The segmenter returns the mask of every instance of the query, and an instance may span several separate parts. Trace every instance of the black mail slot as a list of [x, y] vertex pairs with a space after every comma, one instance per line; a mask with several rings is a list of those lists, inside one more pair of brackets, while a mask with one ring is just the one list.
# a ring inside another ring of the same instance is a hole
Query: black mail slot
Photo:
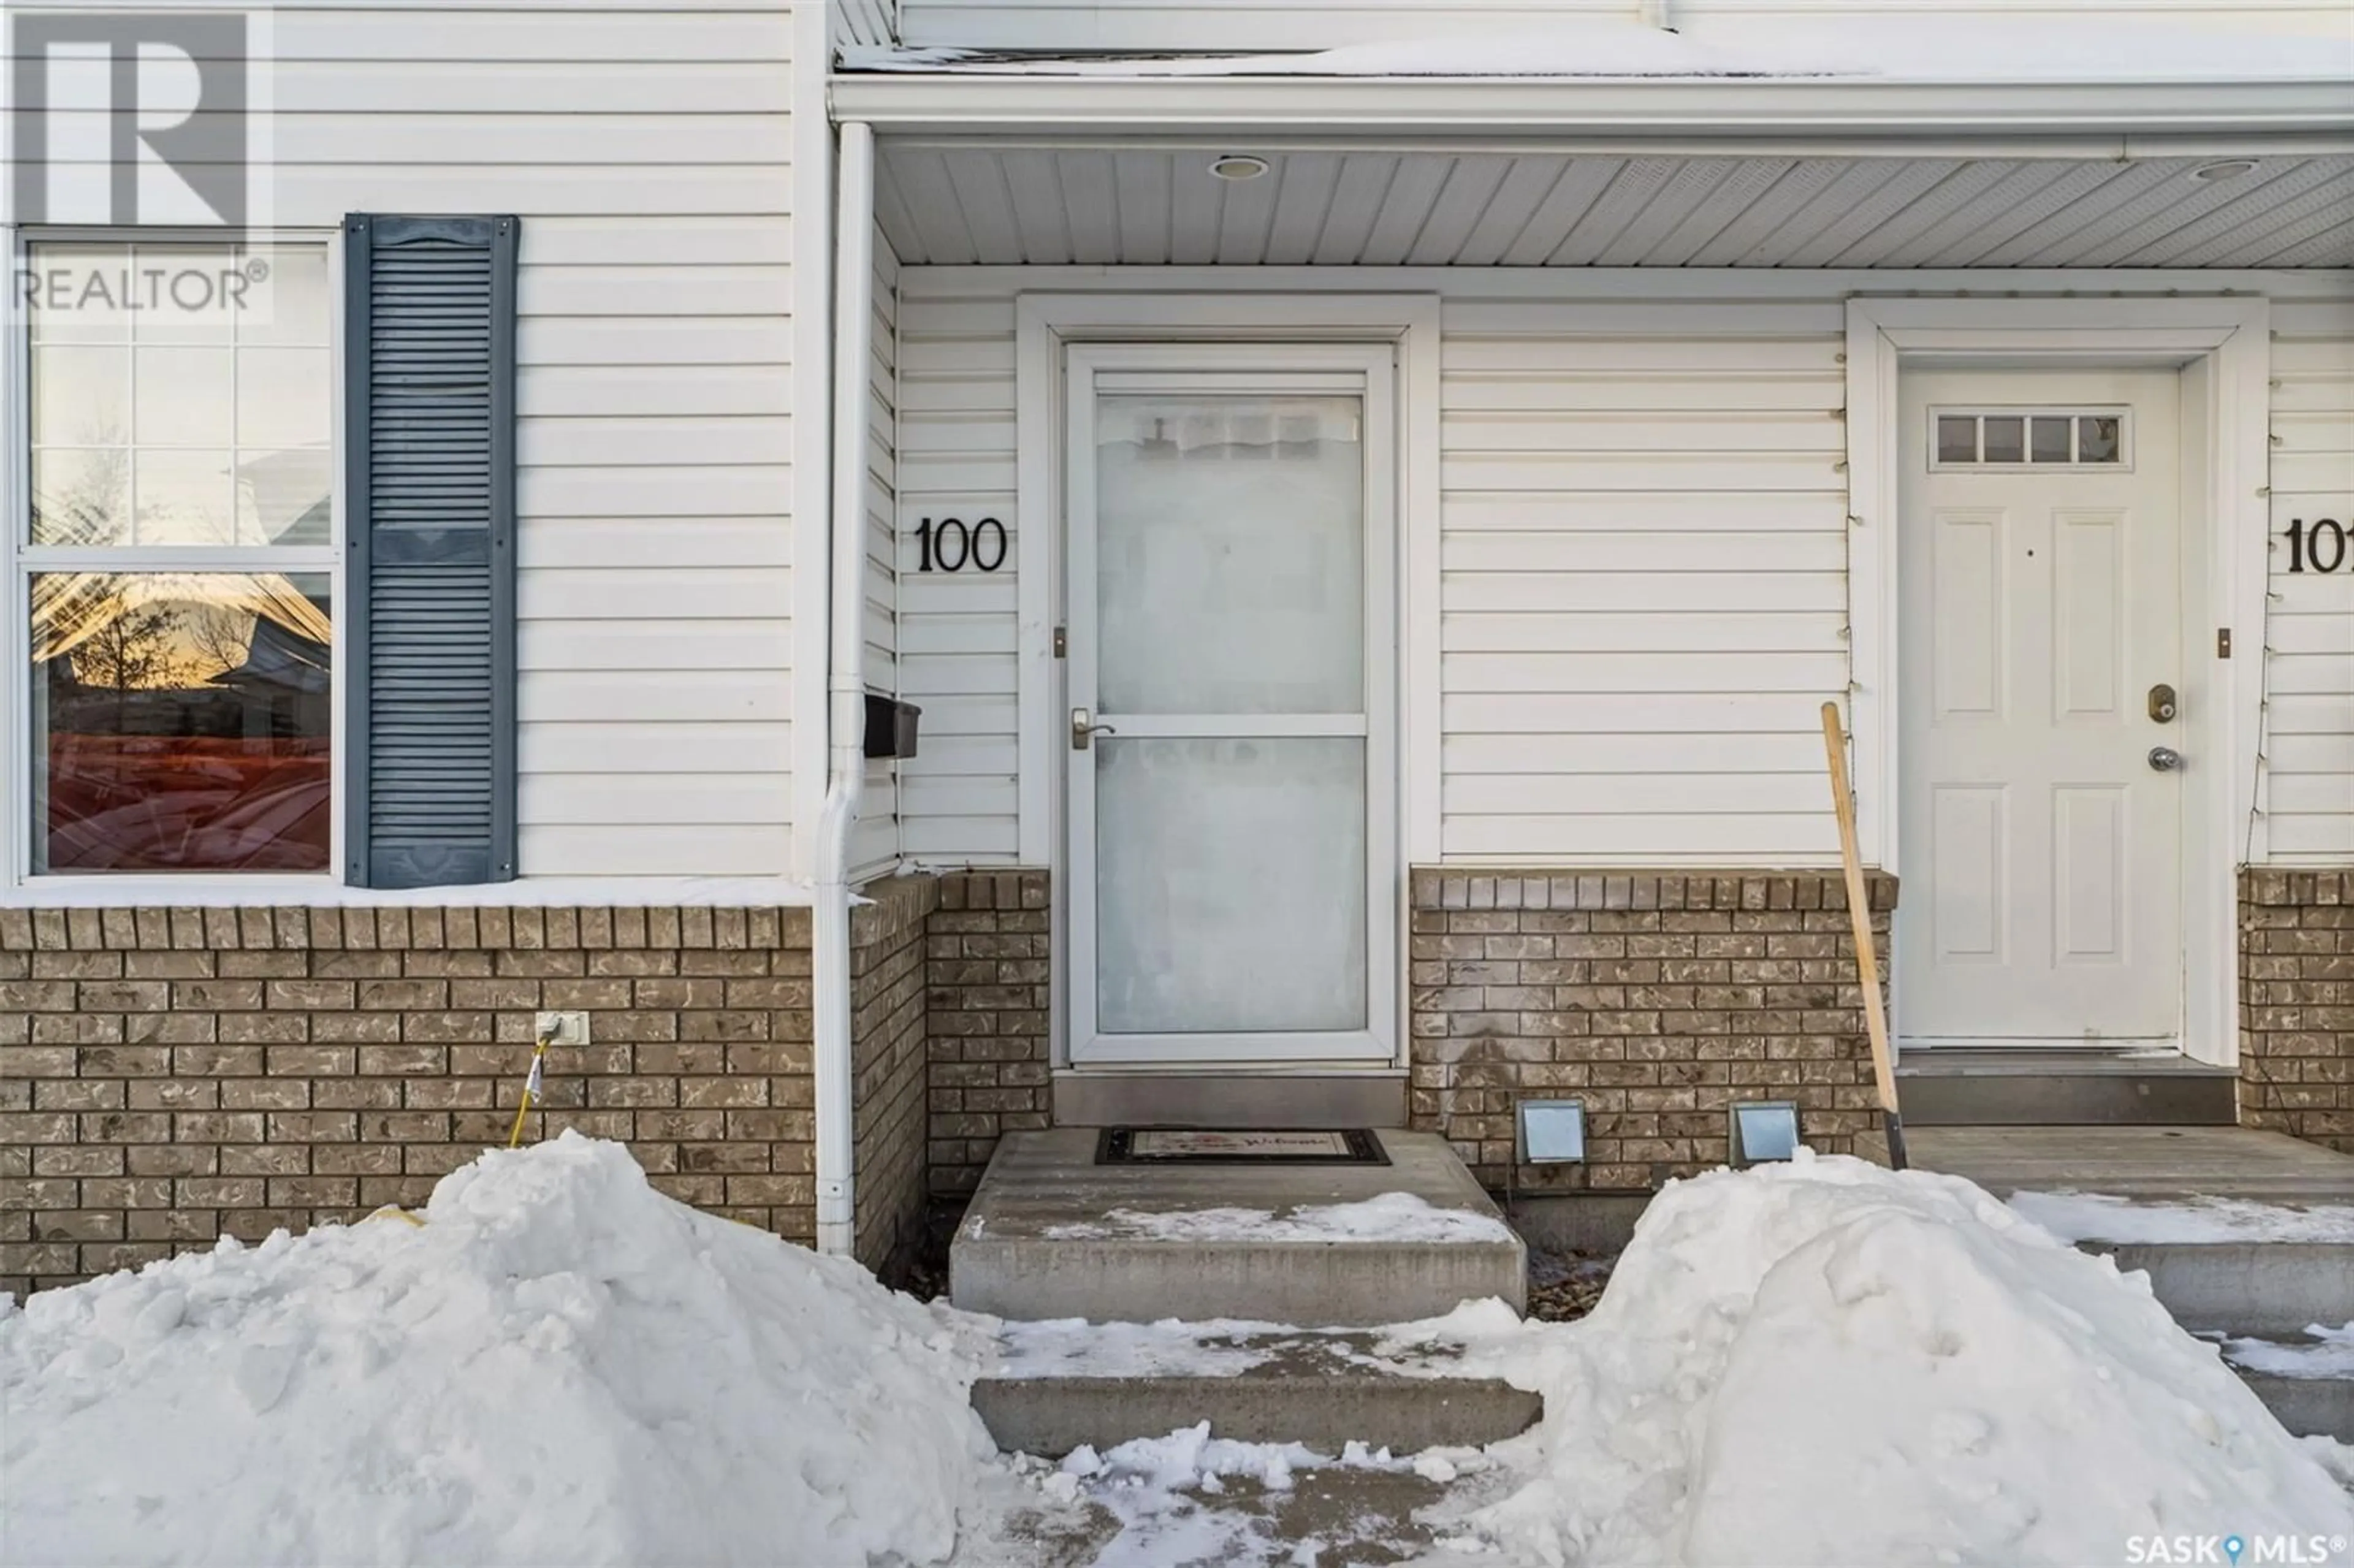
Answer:
[[880, 694], [867, 693], [865, 699], [865, 725], [864, 754], [867, 758], [907, 758], [917, 756], [919, 707]]

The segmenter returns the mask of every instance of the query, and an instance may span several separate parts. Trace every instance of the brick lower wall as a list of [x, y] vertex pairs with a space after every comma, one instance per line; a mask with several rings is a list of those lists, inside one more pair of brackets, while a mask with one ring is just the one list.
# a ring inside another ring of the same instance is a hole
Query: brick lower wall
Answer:
[[591, 1044], [549, 1051], [544, 1109], [527, 1118], [526, 1138], [546, 1139], [567, 1128], [627, 1141], [659, 1187], [681, 1199], [799, 1238], [814, 1229], [808, 912], [786, 909], [240, 909], [0, 911], [0, 1276], [16, 1289], [153, 1260], [231, 1234], [247, 1239], [424, 1200], [437, 1178], [506, 1138], [530, 1059], [537, 1009], [585, 1009]]
[[[1737, 1101], [1787, 1099], [1798, 1104], [1804, 1138], [1823, 1151], [1852, 1152], [1857, 1135], [1877, 1128], [1878, 1115], [1843, 884], [1837, 873], [1494, 871], [1446, 868], [1413, 872], [1410, 950], [1411, 1117], [1414, 1127], [1443, 1133], [1486, 1185], [1526, 1189], [1643, 1189], [1727, 1160], [1729, 1107]], [[1585, 1163], [1534, 1166], [1517, 1163], [1516, 1102], [1530, 1097], [1580, 1098], [1586, 1105], [1588, 1145]], [[1875, 874], [1871, 895], [1883, 974], [1895, 880]]]
[[940, 894], [935, 878], [902, 876], [866, 885], [852, 917], [852, 984], [854, 1060], [854, 1249], [861, 1262], [880, 1272], [913, 1251], [920, 1237], [928, 1202], [926, 1172], [927, 1052], [926, 933]]
[[2354, 1154], [2354, 871], [2251, 870], [2240, 874], [2240, 1101], [2243, 1124], [2284, 1132]]
[[1049, 991], [1051, 975], [1050, 878], [1044, 870], [952, 873], [941, 879], [939, 910], [932, 916], [926, 967], [930, 1036], [928, 1157], [930, 1190], [945, 1197], [969, 1193], [976, 1187], [1002, 1132], [1043, 1129], [1050, 1124]]
[[[626, 1141], [656, 1186], [675, 1198], [805, 1243], [814, 1238], [814, 1139], [809, 911], [790, 908], [200, 909], [0, 911], [0, 1288], [22, 1292], [209, 1245], [221, 1234], [249, 1239], [423, 1202], [440, 1176], [506, 1139], [528, 1065], [538, 1010], [588, 1011], [590, 1044], [550, 1049], [542, 1108], [525, 1118], [530, 1141], [571, 1129]], [[926, 1203], [928, 929], [940, 885], [907, 877], [873, 886], [853, 917], [854, 1105], [860, 1257], [877, 1267], [913, 1238]]]

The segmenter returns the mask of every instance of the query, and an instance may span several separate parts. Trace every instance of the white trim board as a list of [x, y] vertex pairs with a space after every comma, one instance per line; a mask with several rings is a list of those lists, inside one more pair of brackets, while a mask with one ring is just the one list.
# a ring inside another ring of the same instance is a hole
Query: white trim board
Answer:
[[2243, 81], [1907, 81], [1878, 77], [1621, 80], [1592, 78], [1367, 78], [1061, 75], [878, 72], [835, 74], [830, 84], [839, 117], [874, 122], [879, 132], [981, 138], [1230, 136], [1331, 138], [1524, 137], [1532, 149], [1682, 145], [1694, 135], [1756, 155], [1802, 149], [1872, 155], [1982, 151], [1989, 141], [2006, 156], [2058, 151], [2128, 158], [2183, 146], [2217, 155], [2290, 145], [2338, 150], [2354, 122], [2341, 79]]
[[788, 864], [795, 877], [813, 878], [817, 865], [817, 826], [828, 784], [829, 561], [832, 541], [832, 371], [834, 133], [824, 107], [831, 44], [828, 37], [830, 0], [799, 0], [794, 11], [791, 135], [795, 188], [790, 279], [791, 546], [790, 777], [787, 784], [790, 842]]
[[[2203, 542], [2204, 576], [2185, 582], [2186, 596], [2205, 589], [2206, 602], [2187, 607], [2191, 640], [2185, 666], [2186, 751], [2219, 761], [2187, 777], [2184, 879], [2186, 962], [2184, 1049], [2197, 1058], [2228, 1065], [2237, 1055], [2236, 865], [2263, 859], [2262, 820], [2254, 815], [2268, 546], [2270, 305], [2263, 298], [1849, 300], [1847, 306], [1847, 428], [1850, 515], [1849, 577], [1851, 673], [1850, 706], [1862, 855], [1899, 876], [1896, 607], [1901, 487], [1898, 380], [1903, 366], [1997, 360], [2020, 366], [2167, 363], [2186, 367], [2184, 529]], [[2215, 656], [2215, 631], [2231, 630], [2235, 655], [2228, 663]]]

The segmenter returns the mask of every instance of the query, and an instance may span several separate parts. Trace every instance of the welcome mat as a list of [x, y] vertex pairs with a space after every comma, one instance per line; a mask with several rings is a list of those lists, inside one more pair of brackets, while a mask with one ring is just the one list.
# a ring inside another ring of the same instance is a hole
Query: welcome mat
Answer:
[[1245, 1165], [1265, 1163], [1299, 1165], [1390, 1164], [1389, 1159], [1372, 1129], [1215, 1129], [1113, 1127], [1102, 1130], [1095, 1163]]

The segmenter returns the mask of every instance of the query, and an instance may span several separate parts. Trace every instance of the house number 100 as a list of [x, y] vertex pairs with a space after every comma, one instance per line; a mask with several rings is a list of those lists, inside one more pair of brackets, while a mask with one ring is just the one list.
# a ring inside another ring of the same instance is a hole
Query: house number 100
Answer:
[[994, 573], [1004, 564], [1009, 542], [1004, 525], [995, 517], [985, 517], [969, 526], [960, 519], [949, 517], [937, 523], [928, 517], [922, 519], [917, 533], [919, 546], [919, 572], [960, 572], [969, 565], [983, 573]]
[[2285, 533], [2291, 546], [2289, 572], [2297, 575], [2310, 570], [2318, 573], [2334, 573], [2345, 567], [2349, 554], [2349, 530], [2335, 519], [2324, 518], [2308, 524], [2302, 519], [2294, 519]]

